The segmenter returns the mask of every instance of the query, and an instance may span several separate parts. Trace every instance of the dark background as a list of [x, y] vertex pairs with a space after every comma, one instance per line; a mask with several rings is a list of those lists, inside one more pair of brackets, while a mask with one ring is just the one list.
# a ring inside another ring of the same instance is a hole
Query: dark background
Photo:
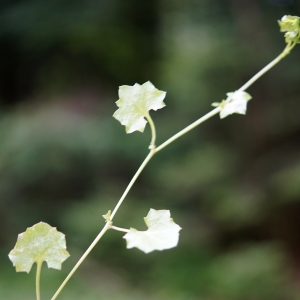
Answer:
[[[154, 0], [150, 1], [124, 0], [49, 1], [33, 0], [2, 0], [0, 4], [0, 277], [0, 299], [34, 299], [35, 266], [30, 274], [17, 274], [7, 256], [15, 244], [18, 234], [38, 222], [44, 221], [64, 232], [71, 257], [64, 263], [62, 271], [42, 269], [42, 296], [49, 299], [74, 264], [92, 241], [104, 224], [102, 215], [114, 207], [126, 186], [148, 152], [151, 130], [126, 136], [124, 127], [111, 117], [116, 109], [118, 86], [151, 81], [158, 89], [167, 91], [166, 108], [151, 114], [156, 125], [159, 144], [209, 111], [211, 103], [224, 99], [227, 93], [237, 89], [281, 52], [285, 46], [284, 39], [277, 22], [284, 14], [300, 15], [300, 0], [278, 0]], [[122, 232], [111, 231], [106, 234], [60, 295], [58, 299], [175, 300], [289, 300], [300, 299], [300, 164], [299, 71], [300, 47], [296, 47], [290, 55], [247, 90], [254, 98], [249, 102], [247, 116], [234, 115], [222, 120], [216, 116], [169, 146], [153, 158], [126, 199], [114, 221], [116, 226], [144, 229], [143, 219], [150, 209], [170, 209], [174, 219], [182, 228], [179, 245], [174, 249], [146, 255], [136, 249], [126, 250]]]

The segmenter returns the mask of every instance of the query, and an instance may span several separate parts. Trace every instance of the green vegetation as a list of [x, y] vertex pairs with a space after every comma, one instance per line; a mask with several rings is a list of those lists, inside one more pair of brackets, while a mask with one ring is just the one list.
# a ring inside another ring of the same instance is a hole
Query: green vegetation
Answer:
[[[300, 2], [295, 0], [272, 0], [256, 1], [156, 0], [147, 2], [115, 0], [60, 1], [28, 0], [18, 1], [2, 0], [0, 7], [0, 195], [0, 299], [35, 299], [36, 263], [30, 273], [16, 273], [7, 255], [15, 245], [18, 234], [35, 224], [44, 221], [66, 235], [68, 250], [71, 255], [62, 265], [62, 271], [50, 269], [43, 263], [41, 282], [41, 299], [51, 299], [59, 286], [104, 225], [103, 214], [112, 209], [148, 152], [150, 126], [146, 126], [144, 134], [138, 132], [126, 135], [124, 127], [111, 117], [116, 108], [118, 86], [151, 81], [158, 89], [166, 91], [165, 108], [150, 113], [157, 130], [157, 146], [209, 111], [211, 103], [223, 101], [229, 91], [235, 91], [281, 52], [285, 46], [284, 33], [280, 34], [276, 22], [284, 15], [299, 15]], [[254, 98], [247, 105], [247, 116], [235, 114], [220, 120], [218, 115], [188, 133], [155, 155], [142, 173], [114, 218], [114, 225], [141, 230], [148, 230], [143, 220], [151, 207], [160, 210], [170, 210], [175, 222], [182, 227], [178, 246], [172, 250], [154, 251], [147, 255], [137, 249], [126, 250], [125, 233], [110, 230], [94, 248], [57, 299], [103, 299], [220, 300], [242, 299], [253, 300], [294, 300], [300, 297], [298, 284], [300, 244], [299, 233], [300, 195], [299, 116], [299, 70], [300, 52], [297, 44], [290, 55], [245, 91]]]
[[[103, 228], [74, 267], [51, 299], [55, 300], [66, 284], [102, 237], [110, 229], [126, 232], [127, 248], [137, 247], [146, 253], [156, 250], [162, 250], [175, 247], [178, 242], [180, 228], [170, 217], [170, 212], [166, 210], [157, 210], [151, 209], [145, 220], [148, 227], [147, 231], [138, 231], [132, 228], [127, 229], [114, 226], [112, 220], [138, 177], [153, 156], [177, 139], [218, 113], [221, 119], [234, 113], [246, 114], [247, 103], [252, 97], [244, 91], [248, 88], [258, 79], [273, 67], [293, 49], [300, 40], [300, 17], [284, 16], [279, 23], [281, 31], [285, 32], [286, 46], [282, 53], [248, 81], [238, 90], [227, 94], [227, 99], [219, 103], [212, 103], [216, 108], [179, 132], [160, 145], [156, 147], [156, 131], [154, 123], [149, 113], [151, 109], [156, 110], [165, 106], [163, 101], [167, 93], [157, 90], [150, 81], [142, 85], [136, 84], [132, 86], [121, 86], [119, 90], [120, 99], [116, 102], [119, 109], [115, 112], [114, 117], [126, 126], [126, 132], [143, 131], [148, 120], [150, 125], [152, 136], [149, 148], [149, 153], [131, 180], [113, 211], [109, 210], [104, 216], [106, 223]], [[40, 300], [40, 274], [43, 261], [47, 261], [49, 267], [60, 268], [60, 264], [69, 256], [67, 252], [63, 235], [45, 223], [40, 223], [26, 230], [25, 234], [20, 234], [16, 246], [10, 253], [10, 258], [16, 267], [17, 271], [30, 271], [33, 262], [37, 263], [36, 289], [37, 299]], [[249, 289], [248, 285], [257, 285], [254, 293], [248, 293], [247, 297], [251, 298], [268, 297], [272, 294], [271, 290], [266, 289], [264, 284], [260, 288], [260, 280], [264, 278], [264, 272], [273, 272], [273, 265], [268, 263], [262, 268], [251, 263], [247, 268], [249, 272], [244, 282], [243, 275], [245, 257], [258, 257], [259, 262], [264, 259], [264, 254], [272, 256], [272, 250], [258, 250], [249, 248], [238, 253], [233, 257], [229, 256], [221, 259], [218, 265], [224, 265], [222, 269], [227, 270], [233, 267], [232, 276], [229, 281], [225, 274], [216, 270], [212, 264], [207, 270], [208, 275], [215, 273], [215, 277], [221, 277], [214, 293], [218, 297], [230, 297], [238, 300], [241, 292]], [[281, 297], [280, 293], [275, 293], [272, 297]]]

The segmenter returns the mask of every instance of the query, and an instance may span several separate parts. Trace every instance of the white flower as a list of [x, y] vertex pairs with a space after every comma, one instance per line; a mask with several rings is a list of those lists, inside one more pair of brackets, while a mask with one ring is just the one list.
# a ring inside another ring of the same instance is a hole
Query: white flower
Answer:
[[220, 114], [220, 118], [222, 119], [231, 114], [235, 113], [242, 114], [246, 114], [247, 107], [247, 103], [252, 97], [247, 93], [243, 91], [234, 91], [236, 92], [227, 93], [228, 98], [226, 99], [228, 100], [223, 100], [219, 105], [221, 108]]

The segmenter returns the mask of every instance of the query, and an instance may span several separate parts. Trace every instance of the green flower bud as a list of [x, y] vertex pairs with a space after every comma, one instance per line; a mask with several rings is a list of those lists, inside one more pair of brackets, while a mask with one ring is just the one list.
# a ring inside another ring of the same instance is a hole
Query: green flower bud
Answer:
[[286, 42], [294, 42], [299, 43], [300, 41], [300, 19], [298, 16], [294, 16], [286, 15], [279, 21], [278, 22], [280, 27], [280, 31], [282, 32], [286, 32], [285, 37]]

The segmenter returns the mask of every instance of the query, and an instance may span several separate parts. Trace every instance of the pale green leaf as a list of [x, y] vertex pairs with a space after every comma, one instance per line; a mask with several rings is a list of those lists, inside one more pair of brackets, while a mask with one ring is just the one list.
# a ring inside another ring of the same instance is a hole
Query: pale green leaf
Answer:
[[177, 246], [179, 238], [179, 232], [181, 229], [181, 227], [175, 223], [172, 218], [170, 218], [170, 210], [158, 210], [150, 209], [149, 213], [144, 219], [147, 226], [149, 230], [143, 231], [139, 231], [133, 228], [123, 237], [127, 242], [127, 248], [131, 248], [136, 247], [146, 253], [148, 253], [154, 250], [163, 250], [172, 248]]
[[110, 209], [105, 215], [102, 215], [102, 216], [106, 221], [110, 221], [111, 211]]
[[122, 125], [125, 125], [127, 133], [131, 133], [135, 131], [143, 132], [147, 122], [145, 118], [149, 115], [149, 110], [155, 110], [163, 108], [166, 104], [162, 101], [165, 98], [166, 92], [156, 89], [152, 83], [148, 81], [142, 85], [137, 84], [137, 83], [133, 86], [128, 86], [124, 85], [119, 87], [119, 99], [116, 103], [119, 108], [114, 114], [113, 117], [117, 119]]
[[66, 249], [65, 235], [55, 229], [57, 228], [52, 227], [46, 223], [41, 222], [29, 228], [24, 232], [18, 235], [17, 242], [13, 250], [9, 253], [9, 257], [15, 267], [17, 272], [25, 272], [29, 273], [34, 262], [38, 263], [47, 262], [48, 268], [61, 269], [61, 263], [67, 259], [70, 255]]
[[246, 114], [247, 104], [247, 103], [252, 97], [247, 93], [243, 91], [234, 91], [236, 92], [227, 93], [228, 97], [226, 101], [221, 102], [220, 106], [221, 108], [220, 114], [220, 118], [222, 119], [231, 114], [235, 113], [242, 114]]

